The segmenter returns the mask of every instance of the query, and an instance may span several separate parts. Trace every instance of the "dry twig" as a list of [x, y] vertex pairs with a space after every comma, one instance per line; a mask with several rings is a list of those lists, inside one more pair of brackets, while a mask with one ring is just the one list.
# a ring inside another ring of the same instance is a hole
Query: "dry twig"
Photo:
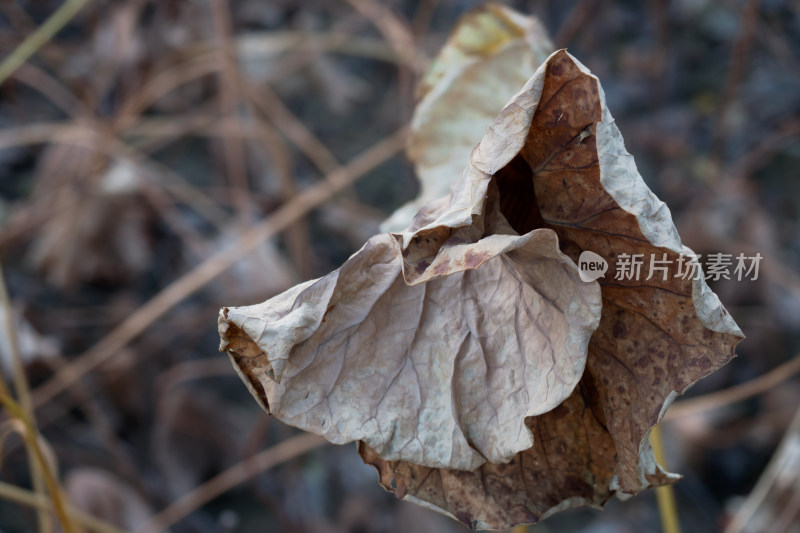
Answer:
[[664, 417], [665, 420], [669, 420], [689, 416], [741, 401], [763, 393], [775, 387], [800, 372], [800, 354], [794, 358], [757, 378], [733, 387], [694, 398], [677, 402], [670, 407]]
[[171, 284], [143, 305], [90, 349], [72, 361], [50, 380], [34, 391], [34, 406], [40, 407], [105, 361], [176, 305], [225, 271], [269, 238], [289, 227], [292, 223], [370, 170], [394, 155], [404, 147], [407, 129], [403, 128], [366, 151], [340, 170], [332, 173], [323, 181], [293, 198], [265, 220], [245, 232], [230, 246], [220, 251]]
[[[2, 498], [22, 505], [31, 506], [46, 512], [52, 509], [52, 502], [45, 497], [9, 484], [0, 481], [0, 498]], [[72, 520], [76, 523], [95, 533], [125, 533], [125, 531], [113, 525], [98, 519], [69, 505], [67, 512]]]
[[136, 530], [136, 533], [156, 533], [165, 530], [199, 507], [227, 491], [255, 476], [275, 466], [305, 453], [326, 443], [325, 439], [313, 434], [306, 433], [290, 438], [247, 459], [229, 468], [196, 488], [152, 517], [146, 524]]

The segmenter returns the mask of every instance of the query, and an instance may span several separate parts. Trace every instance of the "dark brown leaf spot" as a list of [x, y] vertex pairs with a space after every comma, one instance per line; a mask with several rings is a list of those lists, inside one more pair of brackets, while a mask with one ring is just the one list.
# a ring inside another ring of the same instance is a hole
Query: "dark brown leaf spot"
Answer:
[[613, 337], [617, 339], [623, 339], [627, 337], [628, 333], [627, 329], [623, 321], [617, 321], [614, 325], [612, 331]]

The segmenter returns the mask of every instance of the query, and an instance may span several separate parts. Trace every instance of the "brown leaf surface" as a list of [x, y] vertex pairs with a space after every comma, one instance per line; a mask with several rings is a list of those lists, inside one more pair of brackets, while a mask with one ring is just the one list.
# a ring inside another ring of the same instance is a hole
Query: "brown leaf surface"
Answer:
[[255, 306], [222, 309], [220, 317], [221, 349], [226, 349], [245, 382], [267, 410], [285, 422], [322, 435], [337, 444], [359, 439], [362, 458], [377, 468], [382, 485], [395, 494], [450, 515], [473, 528], [504, 528], [541, 519], [575, 505], [601, 505], [615, 493], [622, 497], [678, 478], [658, 468], [646, 439], [649, 431], [676, 395], [729, 360], [742, 333], [704, 282], [683, 279], [581, 282], [574, 262], [585, 249], [607, 258], [614, 273], [619, 254], [693, 255], [680, 241], [667, 208], [643, 183], [610, 115], [597, 79], [564, 50], [553, 54], [490, 125], [451, 196], [425, 206], [404, 233], [375, 236], [337, 271]]

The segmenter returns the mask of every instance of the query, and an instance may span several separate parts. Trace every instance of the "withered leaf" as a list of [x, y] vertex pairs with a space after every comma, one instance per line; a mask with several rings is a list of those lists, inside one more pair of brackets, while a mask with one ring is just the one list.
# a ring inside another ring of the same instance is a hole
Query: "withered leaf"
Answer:
[[452, 195], [423, 208], [408, 229], [398, 234], [376, 236], [338, 270], [255, 306], [223, 309], [220, 316], [221, 341], [244, 380], [269, 412], [286, 422], [323, 435], [336, 444], [358, 439], [361, 457], [378, 470], [382, 486], [398, 495], [452, 516], [471, 527], [499, 529], [540, 520], [553, 513], [577, 505], [600, 505], [616, 494], [622, 498], [678, 478], [657, 466], [646, 438], [675, 395], [728, 361], [742, 333], [702, 279], [662, 278], [580, 282], [575, 264], [581, 251], [590, 250], [607, 259], [612, 273], [622, 253], [675, 259], [694, 254], [681, 244], [668, 210], [643, 183], [608, 110], [598, 80], [570, 54], [560, 50], [549, 58], [485, 131]]

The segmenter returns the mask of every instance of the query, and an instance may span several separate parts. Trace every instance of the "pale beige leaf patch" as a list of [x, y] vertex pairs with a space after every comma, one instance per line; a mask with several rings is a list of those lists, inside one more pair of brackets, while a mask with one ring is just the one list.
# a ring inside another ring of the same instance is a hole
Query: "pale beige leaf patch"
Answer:
[[398, 209], [381, 227], [386, 231], [402, 231], [416, 212], [428, 202], [447, 195], [465, 168], [471, 151], [480, 140], [486, 127], [514, 94], [522, 87], [536, 69], [553, 51], [553, 46], [544, 28], [536, 18], [523, 15], [503, 5], [487, 4], [465, 14], [458, 22], [451, 35], [420, 84], [417, 95], [419, 99], [412, 119], [408, 155], [414, 163], [421, 190], [417, 198]]

